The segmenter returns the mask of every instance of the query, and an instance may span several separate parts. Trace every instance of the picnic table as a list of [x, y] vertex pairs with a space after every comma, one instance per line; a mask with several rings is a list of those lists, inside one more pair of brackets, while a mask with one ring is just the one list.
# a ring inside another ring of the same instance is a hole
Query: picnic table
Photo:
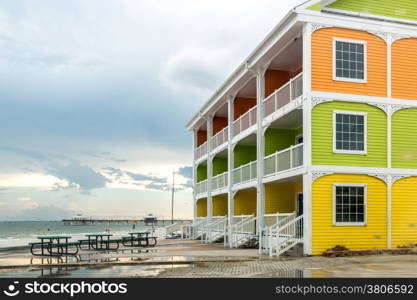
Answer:
[[[119, 241], [117, 240], [110, 240], [110, 237], [113, 235], [109, 233], [96, 233], [92, 234], [89, 234], [85, 235], [88, 239], [88, 249], [94, 248], [92, 249], [96, 250], [117, 250], [119, 246]], [[118, 245], [114, 248], [110, 248], [110, 243], [115, 243]], [[86, 240], [80, 240], [80, 244], [84, 241]]]
[[[36, 256], [58, 256], [71, 254], [72, 255], [78, 253], [78, 248], [76, 243], [69, 243], [68, 241], [72, 236], [55, 235], [53, 236], [40, 236], [36, 237], [41, 241], [37, 243], [30, 243], [31, 247], [31, 253]], [[68, 252], [68, 246], [76, 246], [77, 250], [73, 253]], [[35, 253], [35, 248], [40, 246], [41, 253]], [[53, 249], [56, 248], [56, 251]]]
[[[142, 232], [133, 232], [127, 233], [131, 236], [129, 237], [124, 237], [123, 240], [123, 245], [125, 246], [129, 246], [133, 247], [137, 246], [144, 246], [144, 245], [142, 245], [142, 241], [145, 241], [146, 245], [145, 243], [145, 247], [150, 245], [149, 240], [153, 238], [154, 242], [152, 245], [152, 246], [156, 245], [156, 238], [154, 237], [149, 237], [150, 232], [144, 231], [140, 231]], [[125, 242], [130, 242], [130, 244], [125, 244]]]

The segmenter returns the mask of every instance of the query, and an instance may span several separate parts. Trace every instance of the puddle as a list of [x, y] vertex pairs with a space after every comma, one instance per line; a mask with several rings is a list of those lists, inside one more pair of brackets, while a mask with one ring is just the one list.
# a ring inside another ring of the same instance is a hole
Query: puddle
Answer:
[[59, 266], [47, 268], [38, 268], [18, 270], [0, 270], [0, 278], [14, 277], [21, 278], [46, 278], [50, 277], [55, 278], [115, 278], [138, 277], [153, 277], [165, 270], [188, 267], [196, 267], [192, 264], [165, 264], [163, 265], [137, 265], [121, 266], [117, 265], [107, 266], [109, 265], [91, 266], [85, 267]]

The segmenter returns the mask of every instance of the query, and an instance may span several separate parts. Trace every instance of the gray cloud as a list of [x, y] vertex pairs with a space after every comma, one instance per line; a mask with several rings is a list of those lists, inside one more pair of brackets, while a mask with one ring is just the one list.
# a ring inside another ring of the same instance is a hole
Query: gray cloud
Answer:
[[177, 172], [177, 173], [186, 178], [191, 179], [193, 174], [192, 175], [193, 171], [191, 166], [186, 166], [184, 167], [180, 167]]

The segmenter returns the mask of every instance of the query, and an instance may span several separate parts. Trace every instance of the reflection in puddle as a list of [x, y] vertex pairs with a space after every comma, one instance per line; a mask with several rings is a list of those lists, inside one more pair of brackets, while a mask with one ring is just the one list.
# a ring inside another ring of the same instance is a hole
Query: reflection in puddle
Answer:
[[78, 267], [68, 266], [58, 266], [47, 268], [43, 268], [16, 270], [4, 270], [0, 272], [0, 277], [34, 278], [46, 278], [50, 277], [71, 278], [115, 278], [138, 277], [150, 277], [155, 276], [164, 271], [169, 269], [189, 267], [188, 268], [195, 266], [192, 264], [165, 264], [163, 265], [132, 265], [126, 266], [114, 265], [110, 266], [106, 265], [94, 266], [82, 266]]

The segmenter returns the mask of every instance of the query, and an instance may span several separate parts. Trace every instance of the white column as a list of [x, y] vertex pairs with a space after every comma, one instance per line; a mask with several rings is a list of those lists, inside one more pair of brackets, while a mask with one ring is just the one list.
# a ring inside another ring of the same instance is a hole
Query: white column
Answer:
[[311, 89], [311, 24], [305, 24], [303, 30], [303, 93], [304, 97], [303, 106], [303, 163], [304, 167], [303, 184], [303, 216], [304, 214], [303, 229], [304, 241], [303, 246], [305, 255], [310, 255], [312, 252], [312, 176], [311, 168], [312, 162], [312, 143], [311, 122], [312, 112]]
[[197, 176], [196, 167], [197, 167], [195, 162], [196, 160], [195, 152], [197, 145], [197, 130], [193, 130], [193, 162], [192, 166], [193, 176], [192, 178], [193, 182], [193, 220], [195, 223], [197, 216], [197, 209], [196, 192], [196, 188]]
[[391, 248], [392, 246], [392, 188], [393, 182], [392, 175], [388, 175], [387, 186], [387, 248]]
[[208, 116], [207, 121], [207, 151], [208, 155], [207, 156], [207, 216], [208, 220], [211, 220], [212, 216], [212, 198], [211, 194], [212, 178], [212, 172], [211, 145], [211, 141], [213, 129], [213, 116]]
[[263, 112], [263, 102], [265, 95], [265, 72], [267, 68], [264, 67], [257, 70], [256, 80], [257, 108], [257, 233], [260, 234], [262, 230], [264, 225], [265, 201], [265, 188], [263, 183], [264, 171], [264, 140], [262, 122], [264, 113]]
[[229, 138], [228, 145], [228, 222], [229, 226], [233, 225], [234, 209], [234, 201], [232, 188], [233, 184], [233, 178], [234, 158], [233, 147], [232, 143], [233, 133], [234, 108], [234, 96], [230, 95], [228, 98], [228, 134]]

